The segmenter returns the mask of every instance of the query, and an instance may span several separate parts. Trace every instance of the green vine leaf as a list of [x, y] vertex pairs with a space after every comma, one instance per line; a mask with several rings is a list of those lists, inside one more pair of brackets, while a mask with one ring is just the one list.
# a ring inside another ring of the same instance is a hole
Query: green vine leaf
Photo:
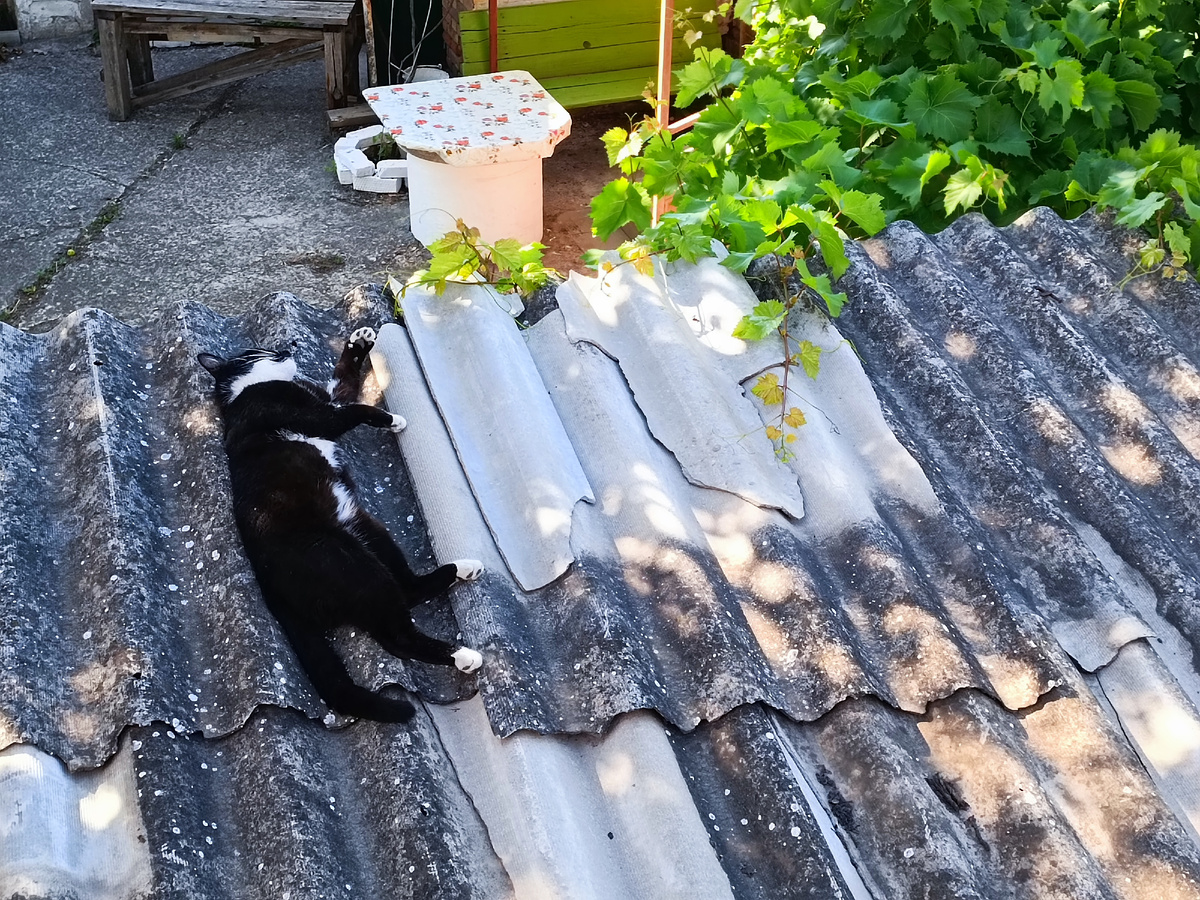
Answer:
[[733, 337], [751, 341], [758, 341], [777, 331], [787, 314], [787, 310], [783, 303], [777, 300], [770, 300], [759, 303], [755, 306], [750, 314], [743, 316], [732, 332]]
[[811, 379], [815, 380], [819, 373], [821, 356], [823, 348], [807, 340], [802, 340], [800, 346], [799, 359], [806, 373]]
[[1168, 198], [1160, 192], [1151, 192], [1144, 197], [1138, 199], [1123, 207], [1121, 212], [1115, 220], [1120, 224], [1134, 227], [1142, 225], [1169, 202]]
[[952, 143], [966, 139], [970, 134], [974, 117], [973, 110], [981, 104], [982, 100], [969, 91], [963, 83], [951, 74], [939, 74], [922, 78], [913, 85], [905, 104], [905, 110], [919, 132]]
[[651, 220], [651, 201], [648, 193], [641, 184], [632, 182], [625, 178], [620, 178], [606, 186], [591, 204], [592, 219], [595, 233], [602, 239], [608, 239], [618, 228], [627, 223], [632, 223], [639, 229], [647, 229]]

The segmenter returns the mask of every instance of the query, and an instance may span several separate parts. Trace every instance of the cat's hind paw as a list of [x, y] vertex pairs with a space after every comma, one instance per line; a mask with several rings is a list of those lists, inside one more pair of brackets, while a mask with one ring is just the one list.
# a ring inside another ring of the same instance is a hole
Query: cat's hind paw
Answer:
[[451, 655], [457, 668], [464, 673], [471, 673], [476, 671], [482, 666], [483, 658], [479, 652], [473, 649], [465, 647], [461, 647]]
[[476, 580], [483, 574], [484, 568], [482, 563], [476, 560], [468, 559], [463, 559], [454, 561], [456, 569], [457, 578], [462, 581], [472, 581]]
[[392, 415], [392, 424], [388, 426], [388, 430], [394, 433], [398, 434], [406, 428], [407, 422], [402, 416], [396, 415]]
[[376, 341], [376, 332], [371, 327], [362, 327], [353, 332], [347, 340], [347, 346], [357, 349], [364, 354], [370, 350], [374, 345]]

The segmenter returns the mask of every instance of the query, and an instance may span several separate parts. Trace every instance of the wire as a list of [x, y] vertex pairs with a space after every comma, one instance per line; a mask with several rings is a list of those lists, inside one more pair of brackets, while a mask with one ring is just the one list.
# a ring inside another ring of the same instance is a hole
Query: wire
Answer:
[[[425, 41], [440, 27], [442, 23], [437, 23], [431, 27], [430, 22], [432, 15], [432, 8], [434, 0], [427, 0], [427, 12], [424, 27], [425, 31], [418, 41], [416, 37], [416, 18], [415, 10], [412, 17], [413, 31], [413, 48], [408, 56], [401, 61], [401, 70], [411, 58], [411, 65], [404, 74], [403, 83], [410, 83], [419, 63], [419, 54]], [[410, 0], [410, 11], [413, 4], [416, 0]]]

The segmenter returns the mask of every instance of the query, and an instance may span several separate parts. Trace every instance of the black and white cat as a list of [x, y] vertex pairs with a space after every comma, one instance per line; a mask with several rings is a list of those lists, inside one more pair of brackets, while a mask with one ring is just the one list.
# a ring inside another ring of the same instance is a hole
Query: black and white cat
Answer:
[[296, 363], [288, 353], [253, 348], [228, 359], [207, 353], [198, 354], [198, 362], [215, 377], [215, 396], [223, 417], [235, 519], [266, 603], [282, 627], [311, 682], [327, 705], [339, 713], [388, 722], [406, 722], [415, 712], [410, 702], [377, 694], [354, 682], [328, 639], [330, 630], [346, 624], [364, 629], [394, 656], [475, 671], [482, 663], [481, 653], [467, 647], [456, 647], [419, 632], [411, 618], [412, 608], [463, 580], [474, 580], [482, 574], [482, 564], [469, 559], [443, 565], [426, 575], [415, 575], [383, 525], [359, 504], [350, 475], [339, 459], [336, 439], [359, 424], [401, 432], [406, 421], [375, 406], [358, 403], [364, 361], [376, 338], [373, 330], [364, 327], [350, 335], [327, 388], [297, 376]]

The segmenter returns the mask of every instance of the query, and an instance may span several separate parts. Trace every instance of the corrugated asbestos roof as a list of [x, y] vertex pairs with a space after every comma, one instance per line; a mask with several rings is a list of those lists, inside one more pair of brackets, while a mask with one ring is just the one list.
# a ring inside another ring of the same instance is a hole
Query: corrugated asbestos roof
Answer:
[[416, 560], [479, 557], [488, 573], [422, 612], [429, 630], [482, 649], [486, 665], [476, 678], [389, 659], [361, 635], [343, 634], [342, 646], [364, 684], [400, 683], [430, 702], [405, 728], [327, 718], [257, 594], [233, 528], [219, 427], [196, 352], [292, 345], [302, 370], [323, 378], [348, 330], [390, 318], [379, 293], [363, 289], [330, 311], [278, 294], [237, 320], [188, 303], [155, 325], [132, 329], [95, 310], [80, 310], [43, 336], [0, 326], [0, 585], [0, 851], [0, 896], [60, 898], [557, 897], [613, 898], [1200, 898], [1200, 689], [1193, 653], [1200, 638], [1200, 291], [1148, 278], [1119, 293], [1127, 236], [1090, 216], [1068, 224], [1041, 210], [1000, 231], [971, 216], [932, 238], [901, 222], [853, 251], [846, 311], [835, 327], [815, 314], [798, 315], [792, 333], [825, 347], [820, 378], [792, 380], [809, 420], [785, 465], [761, 433], [763, 409], [740, 387], [779, 362], [779, 345], [745, 345], [728, 334], [756, 298], [745, 281], [715, 264], [661, 266], [652, 280], [621, 266], [602, 281], [571, 276], [552, 309], [526, 330], [479, 288], [405, 298], [406, 325], [381, 328], [369, 392], [410, 421], [401, 439], [363, 429], [344, 440], [362, 494]]

